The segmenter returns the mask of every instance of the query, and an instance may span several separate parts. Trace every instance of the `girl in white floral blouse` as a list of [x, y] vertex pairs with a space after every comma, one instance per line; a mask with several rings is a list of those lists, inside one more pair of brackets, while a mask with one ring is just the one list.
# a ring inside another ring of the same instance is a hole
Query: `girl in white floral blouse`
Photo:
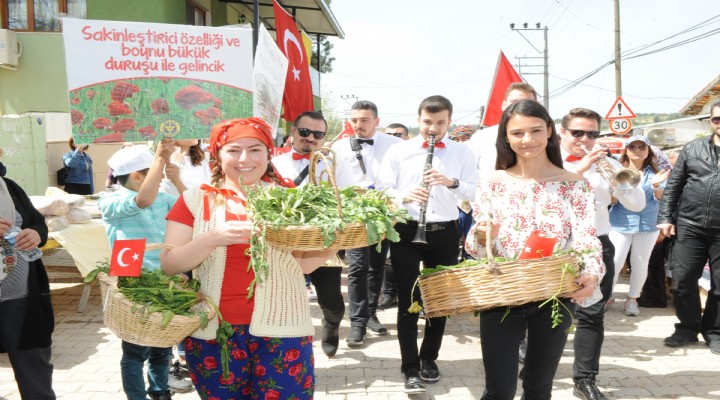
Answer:
[[[582, 176], [563, 169], [559, 140], [553, 121], [543, 106], [534, 101], [521, 101], [506, 108], [500, 123], [496, 142], [497, 158], [495, 171], [479, 181], [473, 214], [476, 223], [467, 238], [476, 238], [475, 231], [483, 232], [490, 221], [494, 255], [516, 259], [524, 249], [528, 238], [536, 229], [542, 236], [557, 238], [555, 249], [572, 249], [582, 252], [583, 269], [576, 282], [583, 287], [572, 294], [570, 299], [560, 299], [566, 307], [560, 307], [563, 323], [552, 328], [551, 308], [547, 305], [539, 308], [542, 301], [511, 307], [498, 307], [480, 313], [480, 329], [486, 384], [483, 399], [511, 399], [515, 396], [518, 371], [518, 347], [527, 329], [528, 342], [523, 375], [524, 397], [530, 399], [551, 398], [552, 382], [567, 339], [567, 330], [571, 326], [570, 301], [587, 307], [601, 297], [597, 284], [604, 274], [604, 267], [601, 261], [601, 245], [597, 238], [594, 225], [595, 215], [593, 191]], [[477, 258], [486, 256], [485, 241], [468, 240], [466, 250]]]

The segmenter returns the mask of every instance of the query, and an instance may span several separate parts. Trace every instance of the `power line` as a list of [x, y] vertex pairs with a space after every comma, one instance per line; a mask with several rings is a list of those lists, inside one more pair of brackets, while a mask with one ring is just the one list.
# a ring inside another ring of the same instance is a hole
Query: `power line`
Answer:
[[[688, 44], [714, 35], [720, 32], [720, 27], [690, 38], [653, 50], [648, 51], [640, 54], [633, 54], [680, 35], [700, 28], [707, 24], [711, 21], [720, 17], [720, 15], [716, 15], [689, 28], [660, 40], [631, 50], [621, 57], [623, 61], [657, 53]], [[588, 79], [599, 72], [607, 66], [614, 64], [614, 59], [611, 60], [569, 83], [558, 88], [550, 93], [550, 97], [553, 98], [563, 94], [579, 85], [582, 82]]]

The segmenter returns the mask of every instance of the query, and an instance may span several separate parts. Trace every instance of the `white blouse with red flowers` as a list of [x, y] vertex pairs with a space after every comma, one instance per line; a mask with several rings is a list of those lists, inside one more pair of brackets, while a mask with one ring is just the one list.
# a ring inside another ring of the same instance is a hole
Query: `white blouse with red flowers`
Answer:
[[468, 253], [478, 259], [485, 255], [485, 243], [478, 243], [474, 239], [477, 222], [490, 221], [495, 225], [500, 225], [499, 233], [493, 244], [497, 256], [516, 259], [523, 251], [528, 238], [533, 231], [539, 230], [542, 236], [558, 238], [554, 249], [572, 249], [581, 252], [584, 265], [582, 273], [596, 275], [601, 279], [606, 272], [601, 257], [601, 243], [596, 237], [594, 195], [592, 189], [586, 181], [538, 182], [514, 179], [498, 180], [496, 176], [493, 180], [482, 179], [478, 184], [473, 214], [476, 224], [471, 228], [466, 245]]

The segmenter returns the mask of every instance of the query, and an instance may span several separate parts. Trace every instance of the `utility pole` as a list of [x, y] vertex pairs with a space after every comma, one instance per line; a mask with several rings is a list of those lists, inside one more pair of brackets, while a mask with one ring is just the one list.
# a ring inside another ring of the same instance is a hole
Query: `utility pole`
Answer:
[[[345, 100], [351, 108], [354, 103], [358, 101], [358, 97], [353, 94], [349, 95], [341, 95], [341, 99]], [[349, 119], [350, 110], [346, 108], [345, 113], [345, 120]], [[348, 101], [348, 100], [352, 99], [352, 102]]]
[[[543, 74], [544, 78], [543, 103], [545, 108], [549, 111], [549, 74], [548, 51], [548, 27], [546, 26], [541, 28], [541, 23], [536, 23], [535, 28], [528, 28], [528, 23], [523, 23], [523, 28], [516, 28], [514, 23], [510, 23], [511, 30], [516, 31], [539, 53], [543, 53]], [[535, 47], [522, 33], [522, 31], [543, 31], [544, 49], [542, 52]], [[524, 58], [540, 58], [538, 57], [521, 57]], [[524, 65], [528, 67], [533, 65]], [[529, 75], [534, 73], [525, 73]]]
[[620, 28], [620, 9], [619, 0], [614, 0], [614, 11], [615, 33], [615, 85], [616, 97], [622, 97], [621, 60]]

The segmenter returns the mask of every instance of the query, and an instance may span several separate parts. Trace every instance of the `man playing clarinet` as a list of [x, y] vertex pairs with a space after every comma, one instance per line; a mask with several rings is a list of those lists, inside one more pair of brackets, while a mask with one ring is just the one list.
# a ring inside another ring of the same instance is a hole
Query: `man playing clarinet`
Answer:
[[[472, 151], [464, 145], [449, 140], [446, 136], [452, 117], [452, 104], [443, 96], [431, 96], [422, 101], [418, 109], [419, 135], [411, 139], [392, 146], [386, 154], [380, 171], [378, 189], [384, 189], [409, 211], [413, 220], [395, 225], [402, 239], [397, 243], [391, 243], [391, 258], [398, 294], [398, 314], [397, 318], [398, 336], [401, 352], [401, 371], [404, 375], [406, 393], [417, 393], [426, 391], [424, 382], [437, 382], [440, 378], [440, 372], [436, 364], [444, 332], [446, 318], [429, 318], [425, 326], [423, 342], [419, 349], [417, 343], [418, 313], [408, 311], [414, 301], [422, 302], [419, 291], [414, 285], [419, 275], [420, 261], [426, 267], [457, 264], [459, 252], [459, 235], [457, 227], [457, 202], [473, 200], [478, 177]], [[419, 243], [415, 236], [423, 236]]]

